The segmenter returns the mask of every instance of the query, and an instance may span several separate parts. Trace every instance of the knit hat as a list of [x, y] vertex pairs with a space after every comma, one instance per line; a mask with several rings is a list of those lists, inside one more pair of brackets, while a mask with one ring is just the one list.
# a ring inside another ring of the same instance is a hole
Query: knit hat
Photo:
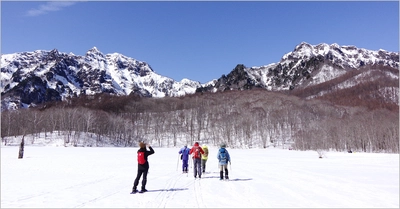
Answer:
[[224, 143], [222, 143], [221, 146], [221, 148], [226, 148], [226, 144]]
[[146, 144], [142, 142], [140, 142], [139, 145], [140, 148], [145, 148], [146, 146]]
[[199, 143], [197, 142], [196, 141], [194, 145], [196, 146], [199, 146]]

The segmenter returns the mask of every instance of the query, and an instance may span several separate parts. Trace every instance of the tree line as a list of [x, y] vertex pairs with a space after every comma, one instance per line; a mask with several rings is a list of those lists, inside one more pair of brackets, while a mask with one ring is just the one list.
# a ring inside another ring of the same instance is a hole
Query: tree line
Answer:
[[[280, 146], [300, 150], [328, 150], [345, 151], [349, 150], [367, 152], [384, 152], [399, 153], [399, 113], [386, 108], [371, 109], [361, 106], [339, 106], [327, 101], [319, 100], [308, 100], [295, 96], [258, 89], [238, 91], [229, 91], [213, 93], [198, 93], [181, 97], [145, 98], [132, 95], [128, 96], [114, 96], [103, 94], [70, 99], [66, 101], [57, 103], [48, 103], [40, 107], [1, 112], [1, 133], [2, 141], [5, 145], [10, 137], [32, 134], [36, 137], [40, 134], [57, 133], [64, 134], [64, 140], [66, 144], [89, 146], [102, 146], [108, 142], [116, 146], [137, 146], [137, 142], [144, 141], [163, 147], [181, 146], [183, 142], [190, 145], [196, 141], [213, 145], [218, 145], [224, 141], [230, 148], [265, 148], [271, 146]], [[94, 144], [89, 144], [80, 133], [84, 133], [96, 140]]]

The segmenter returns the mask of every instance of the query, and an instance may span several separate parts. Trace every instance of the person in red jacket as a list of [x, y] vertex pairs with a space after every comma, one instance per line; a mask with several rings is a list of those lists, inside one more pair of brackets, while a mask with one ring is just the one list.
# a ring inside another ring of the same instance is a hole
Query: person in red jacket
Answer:
[[[139, 183], [139, 181], [142, 175], [143, 175], [142, 184], [140, 193], [146, 192], [147, 176], [149, 169], [149, 167], [148, 156], [154, 154], [155, 152], [153, 148], [148, 144], [142, 143], [144, 142], [140, 142], [139, 145], [140, 149], [137, 151], [138, 157], [138, 164], [137, 175], [135, 179], [131, 194], [134, 194], [138, 192], [137, 187]], [[146, 146], [147, 146], [149, 150], [147, 150]]]
[[191, 149], [189, 153], [191, 156], [192, 154], [194, 169], [194, 177], [197, 178], [197, 174], [200, 179], [202, 174], [201, 165], [201, 155], [204, 154], [204, 151], [197, 141]]

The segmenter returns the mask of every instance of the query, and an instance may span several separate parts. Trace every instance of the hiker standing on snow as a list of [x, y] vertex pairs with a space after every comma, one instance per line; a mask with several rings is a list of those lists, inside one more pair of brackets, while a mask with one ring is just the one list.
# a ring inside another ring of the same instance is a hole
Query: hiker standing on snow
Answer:
[[221, 146], [221, 148], [219, 149], [217, 157], [219, 161], [220, 173], [220, 180], [223, 180], [224, 174], [224, 170], [225, 172], [225, 179], [227, 180], [229, 179], [228, 174], [228, 169], [227, 164], [231, 162], [231, 159], [229, 153], [226, 149], [226, 145], [224, 142]]
[[195, 142], [194, 146], [191, 148], [189, 154], [191, 154], [193, 159], [194, 172], [194, 176], [196, 179], [198, 174], [199, 178], [201, 178], [201, 173], [202, 175], [201, 168], [201, 155], [205, 153], [204, 152], [202, 148], [200, 147], [198, 142]]
[[204, 154], [202, 156], [201, 162], [202, 172], [205, 173], [206, 163], [208, 159], [208, 153], [209, 153], [207, 145], [203, 145], [202, 148], [204, 150]]
[[[140, 193], [145, 192], [147, 191], [145, 187], [146, 187], [148, 170], [149, 170], [149, 164], [147, 159], [149, 155], [151, 155], [155, 153], [155, 152], [151, 146], [140, 141], [139, 145], [140, 149], [137, 151], [138, 167], [136, 179], [135, 179], [133, 187], [131, 194], [138, 192], [137, 187], [139, 183], [139, 180], [143, 174], [142, 184]], [[150, 149], [148, 150], [146, 149], [146, 145]]]
[[188, 165], [189, 155], [190, 149], [186, 147], [188, 146], [186, 145], [180, 149], [179, 154], [181, 154], [182, 165], [182, 169], [183, 173], [188, 173]]

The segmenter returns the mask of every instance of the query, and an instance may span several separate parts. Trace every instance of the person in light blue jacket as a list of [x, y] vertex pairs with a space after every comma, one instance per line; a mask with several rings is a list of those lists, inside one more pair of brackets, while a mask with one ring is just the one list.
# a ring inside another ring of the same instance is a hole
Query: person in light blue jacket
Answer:
[[183, 173], [188, 173], [188, 166], [189, 154], [190, 150], [187, 146], [186, 144], [185, 146], [180, 149], [179, 154], [181, 154], [182, 165], [182, 169]]
[[225, 179], [227, 180], [229, 179], [228, 172], [228, 162], [231, 163], [231, 159], [229, 153], [226, 149], [226, 145], [224, 142], [221, 146], [221, 148], [219, 149], [217, 157], [219, 162], [220, 172], [220, 180], [223, 180], [224, 174], [224, 170], [225, 172]]

